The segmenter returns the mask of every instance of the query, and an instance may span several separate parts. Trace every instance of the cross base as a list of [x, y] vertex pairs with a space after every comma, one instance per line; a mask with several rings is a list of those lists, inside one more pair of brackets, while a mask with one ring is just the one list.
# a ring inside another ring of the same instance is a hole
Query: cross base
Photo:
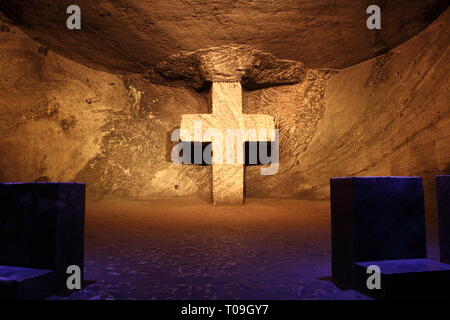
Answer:
[[244, 179], [244, 166], [241, 164], [213, 164], [212, 168], [213, 182], [213, 201], [214, 205], [223, 204], [242, 204], [244, 197], [244, 187], [243, 183]]

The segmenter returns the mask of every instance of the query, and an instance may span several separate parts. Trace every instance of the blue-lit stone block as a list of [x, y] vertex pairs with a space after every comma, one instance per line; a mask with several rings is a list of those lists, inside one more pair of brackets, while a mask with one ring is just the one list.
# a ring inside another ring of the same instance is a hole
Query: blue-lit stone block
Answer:
[[440, 255], [440, 261], [450, 264], [450, 175], [442, 175], [436, 177], [437, 187], [437, 196], [439, 224], [439, 233]]
[[55, 291], [56, 272], [52, 270], [25, 268], [8, 266], [0, 266], [0, 299], [5, 300], [18, 300], [41, 299], [50, 295]]
[[331, 200], [332, 246], [332, 277], [336, 284], [343, 288], [353, 287], [355, 266], [355, 262], [387, 260], [410, 259], [426, 258], [426, 243], [423, 188], [421, 177], [350, 177], [348, 178], [332, 178], [330, 182]]
[[[400, 260], [371, 261], [355, 263], [355, 279], [356, 289], [364, 293], [377, 299], [386, 299], [390, 300], [401, 299], [441, 299], [450, 298], [450, 293], [448, 290], [448, 284], [450, 284], [450, 265], [427, 259], [404, 259]], [[377, 265], [380, 269], [381, 285], [379, 289], [370, 289], [367, 285], [367, 279], [374, 273], [367, 274], [367, 268], [372, 265]]]
[[56, 283], [58, 289], [65, 286], [67, 276], [66, 271], [69, 265], [78, 265], [83, 271], [84, 261], [84, 224], [85, 202], [85, 184], [75, 183], [13, 183], [11, 184], [0, 184], [0, 265], [39, 269], [54, 270], [56, 274]]

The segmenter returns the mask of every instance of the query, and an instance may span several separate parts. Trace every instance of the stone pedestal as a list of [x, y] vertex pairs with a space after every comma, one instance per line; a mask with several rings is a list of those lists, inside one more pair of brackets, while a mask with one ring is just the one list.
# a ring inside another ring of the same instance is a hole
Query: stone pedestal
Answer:
[[437, 194], [439, 225], [439, 233], [440, 255], [440, 261], [450, 264], [450, 175], [442, 175], [436, 177], [437, 187]]
[[426, 243], [424, 209], [424, 198], [421, 178], [411, 177], [353, 177], [348, 178], [331, 178], [331, 210], [332, 232], [332, 277], [336, 284], [343, 288], [349, 288], [354, 286], [355, 262], [407, 259], [415, 259], [426, 258]]
[[[423, 187], [421, 178], [411, 177], [369, 177], [365, 178], [331, 178], [332, 251], [332, 267], [333, 279], [339, 287], [352, 288], [378, 299], [440, 299], [448, 297], [448, 285], [450, 281], [450, 265], [426, 259], [426, 248]], [[368, 266], [376, 266], [379, 271], [380, 287], [370, 289], [367, 284], [368, 279], [373, 280], [376, 276], [372, 270], [368, 271]], [[445, 185], [445, 180], [438, 179], [438, 184], [441, 188], [438, 194], [440, 200], [443, 195], [448, 198], [448, 190]], [[445, 200], [442, 213], [447, 209]], [[444, 232], [444, 236], [449, 234]]]
[[84, 223], [85, 201], [85, 185], [77, 183], [21, 183], [16, 184], [0, 184], [0, 265], [37, 269], [54, 270], [56, 285], [54, 289], [65, 288], [67, 276], [66, 271], [69, 265], [78, 265], [83, 271], [84, 261]]
[[50, 270], [26, 268], [6, 266], [0, 266], [0, 299], [15, 300], [19, 300], [42, 299], [52, 294], [55, 287], [56, 275], [55, 271]]
[[[381, 261], [359, 262], [355, 263], [355, 288], [364, 293], [377, 299], [393, 300], [404, 299], [439, 299], [443, 297], [448, 297], [448, 288], [447, 286], [450, 282], [450, 265], [427, 259], [404, 259], [400, 260], [391, 260]], [[366, 285], [369, 274], [367, 274], [367, 268], [372, 265], [379, 266], [381, 273], [381, 286], [380, 290], [372, 289], [371, 291]]]

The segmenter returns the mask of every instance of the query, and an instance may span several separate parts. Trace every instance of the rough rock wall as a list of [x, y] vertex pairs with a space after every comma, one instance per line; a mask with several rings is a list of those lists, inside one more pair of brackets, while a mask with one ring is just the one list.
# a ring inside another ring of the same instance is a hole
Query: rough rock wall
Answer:
[[64, 181], [72, 179], [83, 167], [87, 161], [99, 152], [99, 143], [103, 136], [101, 127], [110, 113], [119, 111], [128, 102], [127, 91], [119, 77], [105, 73], [96, 72], [73, 63], [50, 52], [46, 48], [37, 45], [15, 28], [4, 25], [0, 34], [0, 126], [0, 181]]
[[126, 76], [123, 81], [132, 88], [130, 92], [132, 97], [130, 112], [111, 114], [102, 127], [104, 135], [100, 143], [100, 152], [88, 162], [86, 166], [74, 178], [79, 181], [86, 181], [93, 195], [111, 195], [125, 197], [178, 196], [198, 196], [209, 199], [211, 190], [210, 180], [210, 168], [205, 166], [176, 164], [171, 162], [171, 155], [172, 149], [179, 141], [172, 141], [171, 135], [173, 131], [179, 127], [182, 113], [208, 113], [208, 102], [206, 96], [183, 88], [173, 88], [154, 85], [132, 76]]
[[[280, 118], [282, 133], [281, 142], [281, 165], [279, 176], [259, 177], [254, 167], [248, 170], [247, 181], [247, 194], [253, 196], [290, 196], [314, 199], [326, 199], [329, 195], [328, 186], [330, 177], [342, 176], [399, 175], [413, 175], [424, 176], [427, 198], [433, 199], [434, 174], [450, 174], [450, 136], [449, 43], [450, 10], [443, 15], [424, 32], [386, 54], [344, 70], [331, 76], [326, 88], [323, 104], [319, 98], [324, 92], [318, 89], [317, 94], [302, 93], [302, 85], [272, 88], [251, 93], [249, 103], [255, 108], [259, 106], [276, 113]], [[287, 143], [287, 139], [296, 141]]]
[[53, 53], [35, 43], [16, 28], [1, 22], [0, 43], [0, 182], [65, 181], [87, 181], [89, 196], [113, 195], [126, 197], [196, 195], [199, 190], [207, 197], [210, 190], [207, 167], [174, 165], [170, 161], [170, 153], [172, 146], [169, 133], [178, 126], [182, 113], [207, 112], [208, 106], [206, 98], [188, 89], [164, 87], [145, 83], [145, 93], [139, 81], [130, 76], [113, 75], [87, 68]]

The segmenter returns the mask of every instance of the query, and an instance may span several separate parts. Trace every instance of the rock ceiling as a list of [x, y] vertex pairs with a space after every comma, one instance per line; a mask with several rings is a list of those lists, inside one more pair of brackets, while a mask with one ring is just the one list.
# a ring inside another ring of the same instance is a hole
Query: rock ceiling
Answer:
[[[382, 9], [382, 29], [378, 31], [368, 30], [366, 26], [366, 8], [375, 1], [357, 0], [278, 0], [268, 1], [244, 0], [240, 1], [228, 0], [96, 0], [59, 1], [49, 0], [5, 0], [0, 3], [0, 10], [5, 18], [18, 25], [37, 41], [52, 50], [83, 64], [108, 71], [144, 73], [172, 55], [226, 45], [245, 45], [280, 58], [301, 61], [309, 68], [341, 68], [353, 65], [394, 47], [420, 32], [443, 12], [448, 5], [446, 0], [377, 0]], [[82, 14], [82, 30], [72, 32], [66, 28], [66, 8], [75, 2], [80, 6]]]

